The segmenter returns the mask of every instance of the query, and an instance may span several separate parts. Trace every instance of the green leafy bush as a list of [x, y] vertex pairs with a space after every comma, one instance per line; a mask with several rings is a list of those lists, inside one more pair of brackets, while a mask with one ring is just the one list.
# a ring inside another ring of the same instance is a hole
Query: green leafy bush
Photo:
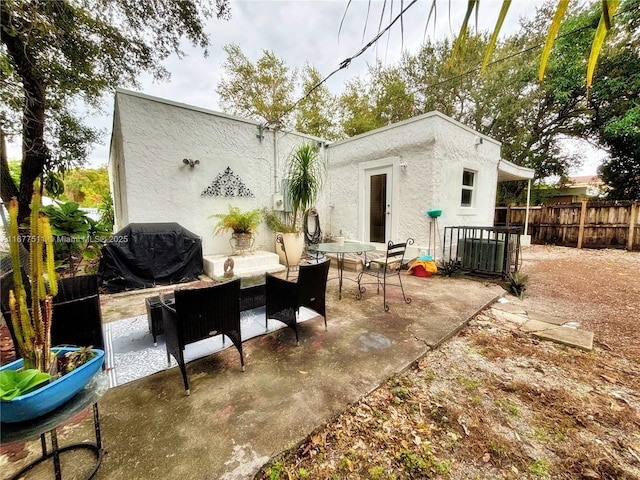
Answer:
[[225, 231], [230, 230], [234, 233], [252, 233], [260, 224], [262, 220], [262, 215], [260, 210], [258, 209], [243, 212], [237, 207], [229, 206], [229, 212], [225, 214], [215, 214], [210, 217], [219, 219], [214, 234], [217, 235]]
[[112, 232], [106, 229], [104, 224], [95, 221], [88, 216], [87, 212], [81, 209], [79, 204], [74, 202], [58, 202], [54, 205], [49, 205], [41, 208], [41, 212], [45, 214], [49, 219], [54, 237], [56, 268], [67, 270], [72, 276], [76, 274], [82, 260], [93, 262], [100, 258], [104, 241]]

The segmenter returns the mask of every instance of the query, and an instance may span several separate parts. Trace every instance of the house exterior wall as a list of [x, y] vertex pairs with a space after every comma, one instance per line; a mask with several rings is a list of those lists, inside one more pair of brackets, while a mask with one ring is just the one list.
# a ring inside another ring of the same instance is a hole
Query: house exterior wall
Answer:
[[[176, 222], [203, 238], [203, 254], [231, 253], [229, 242], [231, 232], [213, 236], [217, 220], [209, 216], [218, 213], [226, 213], [231, 205], [246, 210], [272, 206], [272, 195], [279, 189], [283, 166], [289, 154], [302, 142], [313, 140], [307, 136], [264, 129], [259, 140], [259, 123], [127, 91], [117, 91], [109, 170], [114, 187], [114, 200], [116, 212], [117, 230], [131, 223]], [[254, 194], [254, 198], [202, 196], [202, 193], [228, 166]], [[274, 251], [274, 234], [261, 225], [253, 248]], [[199, 164], [192, 168], [182, 163], [184, 158], [199, 160]]]
[[118, 98], [116, 98], [114, 109], [114, 115], [113, 130], [110, 147], [110, 153], [109, 162], [107, 167], [109, 176], [110, 189], [114, 205], [114, 210], [115, 222], [114, 229], [118, 230], [127, 224], [127, 222], [120, 226], [117, 219], [128, 218], [127, 203], [127, 191], [125, 182], [121, 181], [126, 177], [126, 164], [124, 160], [124, 156]]
[[[260, 128], [257, 122], [119, 89], [116, 97], [109, 169], [115, 206], [117, 230], [133, 222], [176, 222], [202, 237], [204, 255], [231, 253], [230, 232], [217, 236], [212, 235], [217, 221], [210, 215], [226, 212], [231, 204], [243, 210], [273, 206], [273, 195], [280, 192], [283, 168], [290, 153], [304, 142], [316, 142], [320, 139], [300, 134]], [[332, 144], [319, 141], [321, 155], [327, 166], [327, 174], [317, 205], [323, 232], [353, 240], [365, 240], [365, 178], [371, 168], [387, 167], [393, 179], [391, 237], [396, 242], [412, 236], [416, 241], [414, 253], [436, 246], [429, 243], [434, 237], [441, 241], [446, 225], [492, 226], [501, 144], [437, 112], [432, 112]], [[251, 198], [202, 196], [203, 192], [229, 166], [255, 196]], [[461, 207], [462, 176], [465, 168], [475, 173], [473, 200], [471, 207]], [[274, 251], [274, 234], [263, 225], [258, 230], [254, 248]], [[434, 207], [443, 210], [437, 226], [425, 213]], [[194, 168], [182, 163], [184, 158], [200, 161]]]
[[[363, 194], [356, 189], [364, 188], [364, 169], [378, 165], [391, 165], [395, 187], [392, 208], [392, 240], [399, 241], [412, 237], [418, 250], [428, 250], [431, 226], [435, 232], [436, 226], [426, 214], [429, 209], [442, 209], [442, 215], [438, 220], [439, 240], [443, 235], [445, 226], [460, 225], [492, 226], [497, 178], [497, 166], [500, 159], [500, 143], [482, 135], [436, 111], [330, 145], [328, 149], [329, 169], [326, 192], [322, 206], [324, 229], [336, 235], [341, 231], [347, 239], [365, 240], [364, 223], [364, 208], [360, 203]], [[476, 172], [472, 207], [461, 207], [462, 174], [465, 168]]]

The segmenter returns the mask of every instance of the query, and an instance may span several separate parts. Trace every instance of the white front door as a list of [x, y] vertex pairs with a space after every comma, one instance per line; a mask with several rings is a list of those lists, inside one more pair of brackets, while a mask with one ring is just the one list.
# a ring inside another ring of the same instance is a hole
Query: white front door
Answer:
[[383, 167], [373, 168], [365, 170], [364, 181], [364, 240], [368, 243], [374, 244], [379, 248], [386, 248], [386, 244], [392, 237], [393, 213], [393, 167], [389, 165]]

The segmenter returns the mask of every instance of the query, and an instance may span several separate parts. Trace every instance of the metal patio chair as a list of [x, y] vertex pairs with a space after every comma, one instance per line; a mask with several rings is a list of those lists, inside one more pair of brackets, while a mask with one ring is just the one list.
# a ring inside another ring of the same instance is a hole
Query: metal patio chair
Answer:
[[97, 275], [81, 275], [74, 277], [69, 277], [58, 280], [58, 292], [53, 301], [53, 320], [51, 333], [52, 345], [92, 346], [104, 350], [104, 341], [102, 327], [102, 320]]
[[[386, 298], [386, 287], [389, 285], [400, 287], [405, 303], [410, 304], [412, 299], [405, 295], [400, 274], [404, 263], [404, 258], [407, 245], [411, 245], [415, 242], [412, 238], [408, 238], [405, 242], [399, 243], [388, 242], [387, 247], [386, 255], [380, 258], [371, 260], [367, 258], [366, 251], [363, 263], [363, 268], [357, 278], [358, 288], [357, 299], [361, 299], [366, 289], [363, 284], [376, 284], [378, 295], [381, 287], [383, 291], [383, 307], [385, 312], [390, 310]], [[388, 279], [397, 277], [397, 283], [389, 283]], [[367, 282], [367, 278], [374, 278], [374, 280]]]

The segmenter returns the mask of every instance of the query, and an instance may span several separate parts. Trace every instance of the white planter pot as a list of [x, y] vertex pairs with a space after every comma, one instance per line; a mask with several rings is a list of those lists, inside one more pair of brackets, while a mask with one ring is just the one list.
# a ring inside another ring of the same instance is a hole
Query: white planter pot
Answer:
[[278, 253], [281, 264], [287, 266], [287, 259], [290, 265], [297, 265], [299, 262], [304, 250], [304, 235], [301, 233], [276, 233], [276, 239], [278, 235], [282, 235], [286, 251], [286, 258], [280, 243], [276, 242], [276, 253]]

